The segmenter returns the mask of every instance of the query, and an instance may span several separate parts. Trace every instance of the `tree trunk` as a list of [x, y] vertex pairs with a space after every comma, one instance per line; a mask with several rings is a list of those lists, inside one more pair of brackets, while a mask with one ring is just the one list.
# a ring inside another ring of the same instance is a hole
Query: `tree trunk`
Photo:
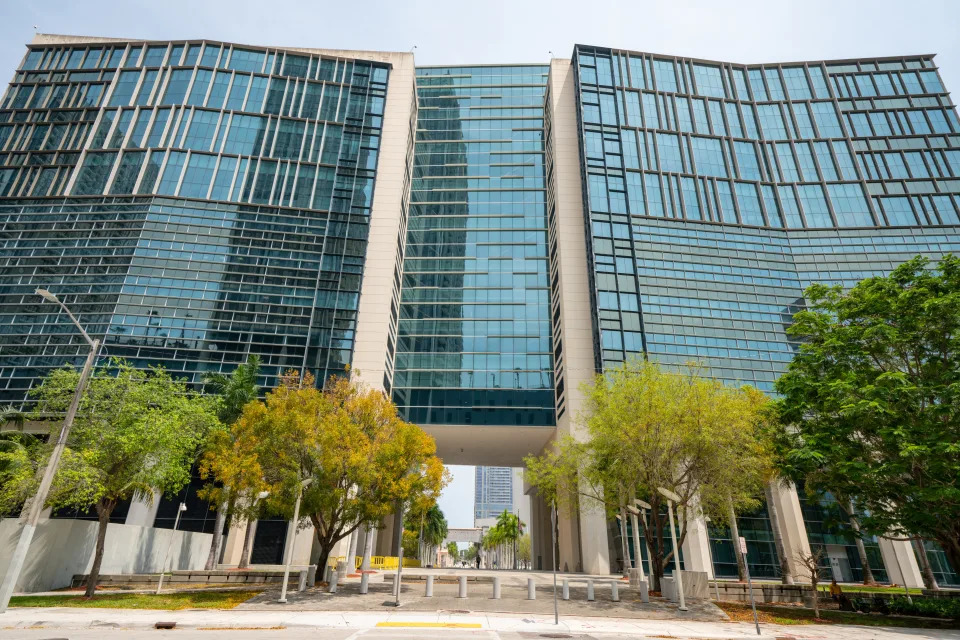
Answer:
[[860, 533], [860, 527], [856, 517], [856, 514], [852, 500], [848, 500], [846, 506], [850, 524], [855, 534], [855, 543], [862, 567], [863, 575], [863, 584], [866, 586], [872, 586], [877, 584], [873, 575], [872, 569]]
[[254, 521], [248, 518], [246, 524], [242, 553], [240, 561], [238, 565], [238, 569], [248, 569], [251, 550], [253, 531], [252, 525]]
[[819, 619], [819, 595], [818, 582], [814, 577], [811, 582], [813, 596], [813, 604], [815, 619]]
[[207, 560], [205, 564], [205, 570], [209, 571], [214, 569], [218, 559], [220, 544], [222, 540], [222, 533], [226, 517], [226, 505], [222, 503], [217, 510], [214, 529], [214, 533], [212, 537], [211, 545]]
[[939, 585], [934, 575], [930, 564], [928, 555], [921, 538], [913, 538], [911, 541], [919, 559], [925, 587], [930, 590], [940, 590]]
[[360, 532], [360, 527], [358, 526], [351, 535], [347, 558], [348, 566], [351, 569], [350, 574], [356, 569], [356, 555], [358, 544], [358, 540]]
[[95, 506], [98, 516], [98, 531], [93, 562], [87, 580], [85, 593], [85, 597], [90, 598], [94, 596], [99, 578], [105, 545], [105, 538], [109, 523], [110, 516], [118, 501], [105, 499], [98, 502]]
[[782, 531], [780, 525], [778, 509], [775, 502], [774, 487], [771, 481], [765, 487], [767, 507], [775, 544], [775, 548], [780, 566], [782, 583], [786, 585], [792, 585], [794, 582], [782, 535]]
[[739, 530], [737, 520], [737, 516], [734, 509], [732, 498], [728, 496], [728, 511], [729, 527], [731, 535], [731, 540], [737, 565], [738, 580], [741, 582], [746, 582], [746, 560], [740, 551], [739, 546]]

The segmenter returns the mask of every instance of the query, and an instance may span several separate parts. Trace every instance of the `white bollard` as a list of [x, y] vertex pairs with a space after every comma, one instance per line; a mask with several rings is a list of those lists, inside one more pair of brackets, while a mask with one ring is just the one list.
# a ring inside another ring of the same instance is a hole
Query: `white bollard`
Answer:
[[501, 579], [498, 575], [493, 578], [493, 599], [501, 599]]
[[529, 600], [535, 600], [536, 598], [535, 586], [535, 582], [533, 578], [528, 578], [527, 585], [527, 589], [528, 593], [527, 598]]
[[433, 597], [433, 591], [434, 575], [426, 575], [425, 592], [425, 597]]
[[587, 601], [595, 601], [594, 585], [593, 580], [587, 580]]
[[331, 579], [329, 585], [328, 592], [332, 594], [337, 593], [338, 583], [338, 574], [335, 570], [331, 574]]
[[369, 574], [365, 572], [361, 574], [360, 593], [363, 594], [367, 594], [368, 592]]
[[619, 602], [620, 600], [618, 588], [618, 582], [614, 580], [611, 584], [611, 598], [613, 602]]
[[467, 580], [466, 576], [460, 576], [459, 581], [458, 598], [467, 598]]
[[307, 586], [308, 570], [301, 570], [299, 573], [298, 589], [297, 590], [298, 592], [302, 592], [306, 590]]
[[570, 600], [569, 584], [569, 580], [564, 577], [562, 587], [562, 600]]

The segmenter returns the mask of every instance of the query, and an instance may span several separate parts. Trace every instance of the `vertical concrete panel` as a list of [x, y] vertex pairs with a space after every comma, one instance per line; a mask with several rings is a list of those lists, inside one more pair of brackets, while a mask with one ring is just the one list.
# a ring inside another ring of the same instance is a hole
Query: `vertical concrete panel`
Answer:
[[[582, 427], [575, 422], [584, 400], [580, 385], [591, 380], [596, 373], [584, 220], [574, 76], [570, 60], [553, 59], [551, 64], [548, 86], [548, 108], [551, 113], [550, 143], [553, 155], [554, 179], [547, 189], [552, 189], [556, 210], [556, 226], [550, 230], [556, 237], [558, 249], [557, 265], [560, 288], [560, 330], [564, 353], [563, 372], [567, 408], [558, 421], [558, 434], [582, 435]], [[610, 574], [609, 546], [605, 516], [591, 508], [581, 507], [578, 519], [561, 514], [559, 532], [560, 568], [579, 569], [597, 575]]]

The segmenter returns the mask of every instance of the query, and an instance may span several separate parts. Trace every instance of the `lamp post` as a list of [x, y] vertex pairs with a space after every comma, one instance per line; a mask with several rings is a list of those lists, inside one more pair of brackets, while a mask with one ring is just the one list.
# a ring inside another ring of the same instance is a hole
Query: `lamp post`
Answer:
[[44, 289], [37, 289], [35, 293], [48, 301], [58, 303], [84, 337], [90, 348], [75, 391], [53, 450], [45, 468], [37, 491], [32, 500], [15, 549], [0, 588], [0, 613], [5, 612], [25, 562], [26, 555], [35, 533], [37, 525], [51, 487], [84, 391], [92, 372], [100, 344], [99, 339], [92, 339], [65, 305], [55, 295]]
[[[645, 531], [649, 525], [647, 518], [647, 512], [652, 510], [652, 506], [643, 500], [635, 499], [634, 503], [640, 510], [642, 520]], [[648, 560], [648, 567], [652, 567], [652, 555], [646, 535], [644, 537], [644, 545], [646, 549]], [[642, 560], [641, 562], [641, 569], [642, 567]]]
[[675, 560], [677, 581], [677, 585], [679, 600], [679, 610], [684, 612], [688, 610], [685, 604], [685, 598], [683, 588], [682, 573], [680, 561], [680, 551], [677, 543], [675, 521], [674, 523], [673, 503], [682, 500], [677, 494], [660, 486], [657, 490], [663, 497], [667, 499], [671, 533], [671, 537]]
[[627, 510], [631, 516], [632, 538], [634, 548], [635, 562], [635, 566], [639, 571], [639, 577], [640, 581], [646, 581], [642, 563], [642, 555], [640, 549], [638, 518], [640, 511], [636, 506], [628, 505]]
[[172, 533], [161, 564], [156, 594], [160, 595], [166, 568], [167, 561], [173, 544], [176, 530], [177, 530], [181, 514], [187, 510], [186, 504], [181, 502], [178, 509]]
[[559, 557], [557, 546], [557, 538], [556, 534], [557, 526], [557, 512], [556, 505], [552, 505], [551, 522], [552, 546], [551, 551], [553, 556], [552, 560], [553, 570], [553, 593], [555, 620], [555, 625], [559, 625], [559, 618], [557, 594], [557, 568]]
[[295, 538], [299, 516], [300, 505], [303, 491], [312, 483], [313, 478], [308, 478], [299, 483], [293, 518], [288, 529], [287, 539], [285, 542], [285, 566], [280, 598], [279, 597], [278, 603], [286, 603], [287, 585], [289, 576], [293, 550], [293, 539]]

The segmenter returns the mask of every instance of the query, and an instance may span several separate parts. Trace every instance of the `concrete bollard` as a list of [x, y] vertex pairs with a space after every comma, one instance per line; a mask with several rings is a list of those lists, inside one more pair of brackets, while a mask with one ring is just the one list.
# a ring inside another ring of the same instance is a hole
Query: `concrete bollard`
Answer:
[[501, 599], [501, 579], [498, 575], [493, 578], [493, 599]]
[[587, 601], [595, 601], [594, 585], [593, 580], [587, 580]]
[[459, 579], [458, 598], [467, 598], [467, 580], [466, 576], [460, 576]]
[[331, 574], [331, 578], [329, 584], [328, 592], [332, 594], [337, 593], [338, 583], [338, 575], [336, 571], [332, 571]]
[[569, 580], [564, 577], [562, 587], [562, 600], [570, 600], [569, 584]]
[[360, 590], [360, 594], [368, 594], [369, 574], [365, 572], [361, 574]]
[[433, 597], [433, 593], [434, 575], [427, 575], [425, 583], [425, 597]]
[[649, 590], [649, 583], [646, 581], [640, 581], [638, 588], [640, 592], [641, 598], [642, 603], [650, 603]]
[[620, 602], [619, 591], [619, 586], [617, 581], [613, 581], [611, 584], [611, 598], [613, 602]]
[[533, 578], [528, 578], [527, 585], [527, 589], [528, 593], [527, 598], [529, 600], [535, 600], [536, 598], [535, 586], [535, 582]]
[[308, 570], [304, 569], [299, 572], [298, 590], [297, 588], [297, 592], [302, 592], [306, 590], [307, 586]]

